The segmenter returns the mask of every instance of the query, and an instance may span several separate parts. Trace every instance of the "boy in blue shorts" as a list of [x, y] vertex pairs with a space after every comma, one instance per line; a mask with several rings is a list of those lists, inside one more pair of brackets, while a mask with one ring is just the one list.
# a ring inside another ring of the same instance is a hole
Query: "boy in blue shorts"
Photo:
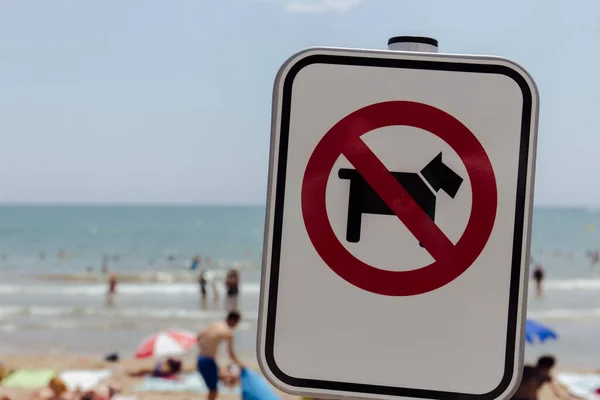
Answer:
[[215, 359], [219, 346], [223, 341], [227, 342], [229, 355], [233, 363], [241, 367], [242, 365], [235, 353], [233, 343], [233, 330], [239, 323], [241, 316], [238, 311], [231, 311], [224, 320], [214, 322], [208, 326], [205, 330], [198, 334], [197, 339], [199, 350], [199, 354], [197, 362], [197, 369], [203, 378], [209, 391], [207, 398], [209, 400], [215, 400], [218, 394], [218, 390], [217, 386], [219, 378], [219, 369]]

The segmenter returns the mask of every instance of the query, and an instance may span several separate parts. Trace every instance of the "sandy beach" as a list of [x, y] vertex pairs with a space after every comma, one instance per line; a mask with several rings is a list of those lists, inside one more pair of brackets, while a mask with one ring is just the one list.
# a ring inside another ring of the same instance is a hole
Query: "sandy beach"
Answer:
[[[120, 388], [124, 396], [134, 396], [141, 400], [188, 400], [205, 398], [206, 394], [189, 392], [151, 392], [137, 391], [133, 388], [142, 382], [142, 378], [134, 378], [129, 376], [130, 373], [142, 369], [148, 369], [153, 367], [153, 359], [141, 360], [125, 359], [115, 363], [109, 363], [103, 360], [87, 356], [65, 355], [0, 355], [0, 359], [7, 363], [13, 368], [39, 368], [50, 367], [60, 371], [74, 369], [88, 369], [92, 370], [109, 368], [113, 370], [113, 374], [108, 381]], [[25, 389], [5, 388], [0, 385], [0, 395], [8, 396], [12, 400], [26, 400], [32, 389]], [[182, 357], [184, 367], [183, 372], [193, 372], [195, 360], [192, 354]], [[557, 400], [549, 387], [543, 387], [538, 393], [538, 400]], [[218, 398], [226, 400], [240, 399], [239, 395], [222, 394]], [[286, 394], [276, 390], [283, 400], [299, 399], [299, 397]], [[255, 360], [244, 360], [251, 369], [259, 371]]]
[[[151, 359], [124, 359], [114, 363], [107, 362], [101, 359], [88, 356], [66, 355], [0, 355], [0, 359], [13, 369], [28, 368], [52, 368], [58, 371], [72, 370], [76, 369], [90, 370], [111, 369], [114, 373], [107, 381], [122, 390], [121, 395], [134, 396], [141, 400], [184, 400], [205, 398], [206, 394], [189, 392], [152, 392], [136, 391], [134, 387], [142, 382], [143, 378], [130, 376], [129, 374], [140, 370], [153, 369], [155, 360]], [[0, 383], [0, 395], [8, 396], [12, 400], [26, 400], [33, 389], [10, 388], [2, 387]], [[181, 358], [183, 362], [183, 372], [195, 372], [195, 359], [193, 355], [187, 355]], [[255, 360], [243, 360], [248, 367], [258, 372], [259, 370]], [[218, 397], [224, 399], [240, 399], [239, 395], [224, 394]], [[283, 399], [297, 399], [297, 397], [278, 392]]]

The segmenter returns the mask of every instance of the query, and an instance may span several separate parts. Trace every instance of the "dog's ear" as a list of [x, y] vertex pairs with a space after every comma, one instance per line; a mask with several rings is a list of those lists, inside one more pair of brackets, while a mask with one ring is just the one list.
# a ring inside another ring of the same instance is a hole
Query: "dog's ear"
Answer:
[[441, 189], [448, 194], [451, 198], [455, 197], [464, 179], [461, 177], [444, 163], [442, 159], [442, 153], [439, 153], [436, 157], [427, 164], [421, 171], [421, 173], [434, 190], [437, 192]]

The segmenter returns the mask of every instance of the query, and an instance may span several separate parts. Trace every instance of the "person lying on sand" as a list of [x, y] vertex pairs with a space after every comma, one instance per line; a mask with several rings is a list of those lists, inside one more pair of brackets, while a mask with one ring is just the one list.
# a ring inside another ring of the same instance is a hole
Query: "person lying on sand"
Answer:
[[82, 394], [79, 400], [110, 400], [116, 394], [120, 392], [120, 390], [114, 386], [109, 384], [100, 384]]
[[181, 370], [182, 366], [182, 362], [178, 359], [174, 358], [170, 358], [158, 362], [153, 370], [139, 370], [135, 372], [130, 372], [128, 376], [134, 377], [138, 377], [149, 376], [166, 379], [177, 379], [177, 375]]
[[155, 367], [152, 373], [152, 376], [155, 377], [167, 379], [177, 379], [177, 374], [181, 371], [182, 363], [180, 360], [171, 358], [169, 358], [163, 362], [158, 362]]

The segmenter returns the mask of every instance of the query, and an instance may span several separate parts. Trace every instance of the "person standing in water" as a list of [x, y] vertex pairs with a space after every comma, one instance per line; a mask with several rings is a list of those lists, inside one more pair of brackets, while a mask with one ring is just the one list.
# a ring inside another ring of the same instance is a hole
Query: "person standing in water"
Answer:
[[536, 283], [536, 294], [537, 298], [539, 298], [543, 297], [543, 292], [542, 283], [544, 279], [545, 274], [541, 264], [537, 264], [533, 272], [533, 278]]
[[233, 330], [238, 324], [241, 318], [240, 312], [233, 311], [228, 313], [225, 320], [217, 321], [211, 324], [203, 331], [198, 334], [197, 339], [199, 350], [199, 355], [197, 361], [197, 369], [204, 380], [209, 392], [207, 398], [209, 400], [213, 400], [217, 398], [218, 394], [219, 368], [215, 360], [219, 346], [224, 341], [227, 343], [229, 356], [232, 362], [243, 368], [241, 363], [235, 354], [233, 342]]
[[588, 250], [587, 255], [590, 261], [590, 268], [592, 268], [597, 264], [599, 263], [600, 259], [600, 252], [597, 250], [593, 250], [595, 251], [589, 251]]
[[207, 288], [206, 289], [207, 283], [207, 281], [205, 277], [205, 271], [201, 271], [198, 281], [199, 283], [201, 299], [201, 304], [202, 308], [206, 308]]
[[109, 269], [108, 260], [109, 262], [109, 256], [106, 254], [104, 254], [102, 258], [102, 264], [101, 269], [104, 274], [108, 273]]
[[232, 269], [228, 271], [225, 281], [226, 297], [226, 309], [229, 311], [234, 311], [238, 310], [239, 284], [239, 273], [236, 269]]
[[118, 278], [116, 274], [112, 271], [110, 271], [108, 279], [107, 302], [107, 306], [113, 306], [114, 304], [114, 299], [116, 295], [117, 291]]

